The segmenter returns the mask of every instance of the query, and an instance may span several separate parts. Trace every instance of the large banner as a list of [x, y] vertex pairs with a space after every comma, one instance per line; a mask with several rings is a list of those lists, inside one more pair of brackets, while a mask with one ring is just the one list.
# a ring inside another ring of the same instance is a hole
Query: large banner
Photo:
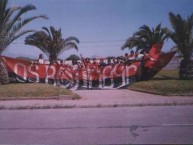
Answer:
[[108, 65], [95, 67], [92, 64], [86, 67], [82, 66], [74, 65], [60, 65], [59, 63], [49, 64], [43, 64], [33, 63], [29, 61], [18, 59], [11, 58], [3, 56], [2, 57], [6, 64], [10, 77], [14, 78], [20, 82], [35, 82], [46, 83], [55, 85], [59, 85], [66, 88], [72, 89], [89, 88], [89, 89], [94, 88], [119, 88], [127, 86], [136, 81], [136, 77], [140, 74], [141, 62], [139, 61], [135, 61], [130, 64], [119, 63], [115, 64], [110, 64]]
[[7, 67], [8, 73], [10, 78], [13, 78], [19, 82], [29, 82], [46, 83], [60, 86], [66, 88], [74, 90], [84, 88], [90, 89], [95, 88], [105, 89], [108, 88], [121, 88], [126, 87], [136, 81], [147, 80], [151, 78], [164, 67], [168, 64], [176, 52], [175, 51], [166, 53], [161, 52], [161, 46], [154, 45], [150, 51], [148, 55], [144, 55], [142, 59], [138, 60], [120, 61], [121, 62], [112, 63], [101, 65], [98, 63], [86, 63], [83, 61], [70, 64], [65, 62], [65, 64], [58, 62], [51, 64], [42, 64], [34, 63], [30, 61], [2, 56], [2, 58]]
[[176, 51], [172, 51], [167, 53], [161, 52], [162, 46], [156, 44], [154, 45], [153, 45], [148, 54], [148, 57], [150, 58], [143, 58], [145, 59], [144, 68], [148, 70], [147, 74], [143, 74], [143, 76], [147, 77], [148, 79], [153, 77], [156, 74], [163, 68], [168, 64], [173, 57], [175, 55]]

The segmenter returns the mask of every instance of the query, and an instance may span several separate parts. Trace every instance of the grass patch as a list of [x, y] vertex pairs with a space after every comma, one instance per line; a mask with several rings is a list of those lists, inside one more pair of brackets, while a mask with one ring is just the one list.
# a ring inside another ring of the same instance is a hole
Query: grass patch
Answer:
[[149, 81], [145, 81], [137, 82], [131, 85], [128, 89], [133, 90], [147, 92], [156, 94], [167, 95], [179, 95], [186, 96], [184, 95], [193, 96], [193, 80], [179, 80], [178, 70], [176, 69], [174, 70], [162, 70], [155, 76], [150, 80]]
[[69, 90], [51, 85], [46, 84], [34, 83], [16, 83], [14, 84], [0, 85], [0, 98], [1, 100], [8, 99], [22, 99], [20, 98], [27, 99], [42, 99], [51, 98], [56, 99], [60, 97], [58, 96], [70, 96], [72, 100], [73, 99], [78, 99], [81, 97]]

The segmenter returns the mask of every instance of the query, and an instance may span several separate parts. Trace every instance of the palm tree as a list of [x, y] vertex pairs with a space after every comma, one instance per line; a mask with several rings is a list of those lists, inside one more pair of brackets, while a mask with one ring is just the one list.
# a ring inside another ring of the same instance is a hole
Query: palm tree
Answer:
[[1, 56], [0, 58], [0, 84], [5, 84], [9, 83], [9, 79], [8, 74], [6, 67], [6, 66], [1, 59]]
[[[182, 54], [183, 58], [180, 64], [179, 75], [181, 80], [182, 79], [187, 79], [192, 75], [193, 75], [193, 70], [192, 70], [193, 66], [193, 61], [191, 61], [191, 57], [193, 52], [193, 12], [190, 17], [189, 15], [188, 18], [186, 20], [182, 18], [180, 14], [178, 14], [176, 15], [171, 12], [169, 14], [169, 19], [173, 29], [174, 30], [169, 32], [171, 38], [177, 46], [176, 46], [180, 53]], [[190, 72], [192, 71], [192, 73]], [[193, 77], [192, 78], [193, 80]]]
[[52, 26], [50, 26], [50, 29], [46, 27], [41, 28], [44, 30], [38, 31], [36, 32], [31, 35], [27, 36], [25, 40], [25, 44], [35, 46], [41, 50], [49, 57], [51, 62], [57, 60], [60, 54], [64, 51], [69, 49], [74, 48], [77, 50], [78, 50], [77, 44], [75, 43], [79, 43], [79, 40], [75, 37], [70, 37], [66, 39], [63, 39], [62, 36], [61, 29], [57, 30]]
[[15, 40], [29, 32], [34, 32], [34, 30], [21, 30], [25, 25], [38, 18], [48, 19], [48, 17], [44, 15], [34, 16], [28, 18], [22, 19], [22, 16], [26, 13], [32, 10], [34, 10], [37, 8], [33, 5], [27, 5], [23, 7], [17, 6], [7, 7], [8, 1], [9, 0], [1, 0], [0, 3], [0, 55], [6, 49], [9, 44], [10, 44]]
[[128, 38], [121, 48], [123, 50], [128, 47], [130, 49], [134, 47], [136, 47], [136, 51], [140, 50], [140, 49], [149, 51], [153, 45], [159, 42], [164, 42], [165, 39], [169, 37], [168, 36], [166, 32], [167, 29], [165, 28], [161, 28], [161, 24], [159, 24], [154, 28], [150, 29], [147, 25], [144, 25], [139, 28], [139, 31], [135, 32], [132, 37]]
[[[28, 17], [30, 18], [24, 18], [23, 20], [22, 16], [26, 13], [32, 10], [34, 10], [37, 8], [33, 5], [27, 5], [23, 7], [18, 6], [14, 6], [8, 7], [8, 0], [1, 0], [0, 3], [0, 56], [2, 53], [7, 47], [9, 45], [15, 40], [29, 32], [33, 32], [35, 30], [22, 30], [22, 29], [25, 25], [38, 18], [48, 19], [47, 18], [47, 16], [43, 15]], [[3, 64], [2, 60], [0, 59], [1, 74], [7, 74], [5, 67]], [[8, 78], [4, 78], [3, 76], [8, 76], [6, 75], [0, 75], [0, 79], [2, 83], [6, 83], [8, 82]]]

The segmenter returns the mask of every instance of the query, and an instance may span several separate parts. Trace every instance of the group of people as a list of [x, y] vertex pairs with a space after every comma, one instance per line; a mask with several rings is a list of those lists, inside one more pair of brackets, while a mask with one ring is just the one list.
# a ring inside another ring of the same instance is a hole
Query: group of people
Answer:
[[[78, 86], [81, 82], [84, 86], [85, 83], [87, 87], [91, 86], [92, 88], [93, 84], [97, 84], [100, 85], [100, 80], [102, 81], [104, 80], [100, 79], [101, 76], [99, 75], [103, 73], [103, 69], [107, 66], [111, 66], [111, 70], [113, 70], [113, 67], [117, 64], [122, 64], [122, 66], [127, 65], [129, 65], [136, 61], [141, 61], [141, 63], [144, 59], [144, 57], [148, 56], [146, 52], [145, 52], [142, 54], [138, 52], [135, 52], [132, 50], [129, 55], [127, 52], [124, 56], [117, 57], [104, 59], [105, 58], [102, 58], [98, 60], [95, 58], [91, 59], [87, 58], [84, 58], [81, 54], [81, 60], [72, 60], [72, 61], [71, 65], [70, 63], [64, 60], [60, 60], [53, 62], [53, 61], [48, 63], [51, 64], [56, 64], [58, 67], [59, 68], [57, 77], [60, 78], [61, 75], [67, 70], [69, 70], [72, 74], [73, 81], [72, 84], [78, 84]], [[43, 54], [40, 54], [39, 57], [36, 62], [38, 64], [45, 64], [45, 62]], [[102, 82], [103, 85], [106, 82]], [[88, 82], [83, 82], [86, 80]], [[87, 73], [88, 74], [83, 74], [83, 73]], [[92, 79], [89, 78], [92, 76]], [[94, 83], [97, 82], [99, 83]], [[86, 79], [85, 77], [86, 75]]]
[[[76, 60], [72, 60], [72, 65], [76, 64], [77, 62], [80, 66], [82, 62], [85, 66], [85, 64], [93, 62], [91, 63], [95, 65], [100, 65], [104, 66], [107, 65], [111, 65], [119, 63], [123, 63], [128, 64], [132, 63], [134, 61], [141, 61], [145, 54], [146, 55], [145, 51], [143, 54], [142, 54], [137, 51], [138, 52], [134, 52], [132, 49], [130, 53], [131, 54], [125, 53], [125, 55], [123, 56], [108, 58], [104, 59], [104, 58], [99, 59], [99, 61], [95, 58], [92, 59], [92, 60], [88, 58], [83, 58], [81, 54], [81, 61]], [[44, 56], [43, 54], [39, 54], [39, 56], [37, 60], [36, 62], [35, 60], [35, 63], [40, 64], [45, 64], [46, 61], [44, 60]], [[65, 59], [63, 62], [63, 60], [55, 61], [56, 62], [52, 61], [49, 60], [50, 64], [55, 63], [60, 64], [60, 63], [64, 64], [65, 63]]]

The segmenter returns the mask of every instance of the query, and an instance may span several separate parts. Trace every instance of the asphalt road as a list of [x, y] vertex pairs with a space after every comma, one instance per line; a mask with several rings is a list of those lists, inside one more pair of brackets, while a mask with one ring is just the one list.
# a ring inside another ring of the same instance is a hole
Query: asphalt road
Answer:
[[51, 144], [82, 145], [113, 144], [171, 144], [193, 144], [193, 106], [150, 106], [148, 107], [137, 107], [103, 108], [87, 108], [83, 109], [77, 108], [69, 109], [25, 110], [0, 110], [0, 144]]

